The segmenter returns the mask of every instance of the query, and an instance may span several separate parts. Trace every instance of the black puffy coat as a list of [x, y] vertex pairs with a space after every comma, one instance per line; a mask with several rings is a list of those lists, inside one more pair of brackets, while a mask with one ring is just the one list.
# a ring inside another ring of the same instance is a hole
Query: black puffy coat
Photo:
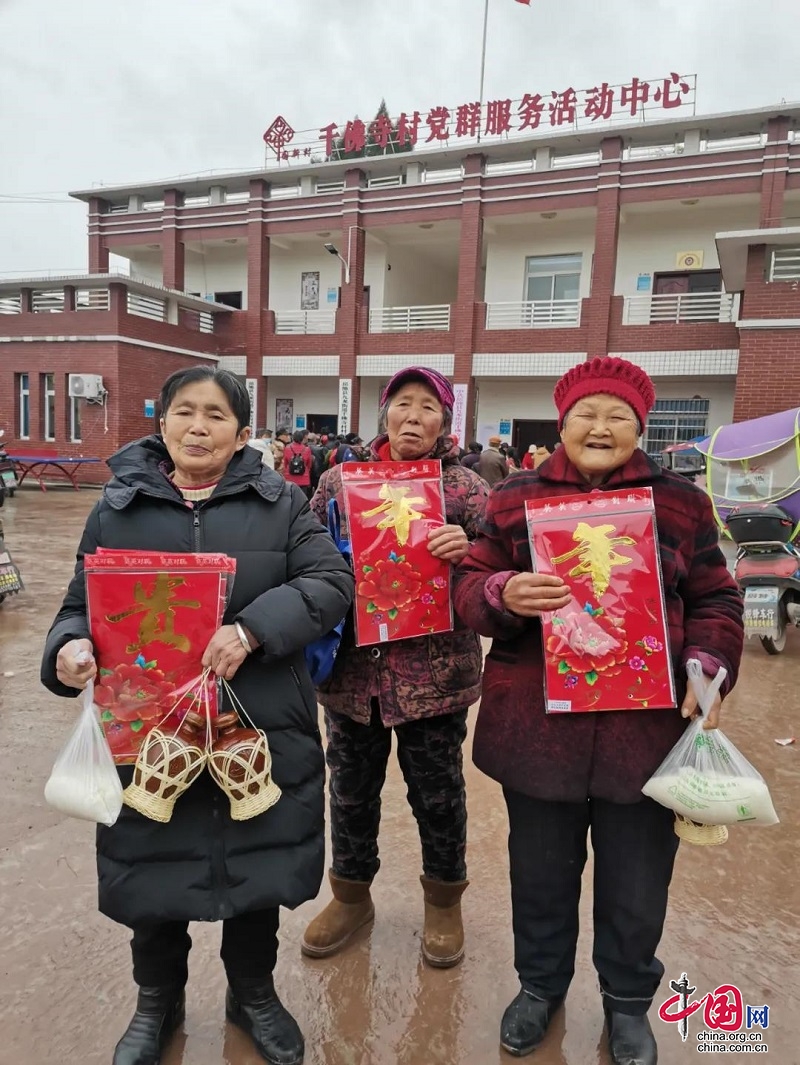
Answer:
[[[235, 455], [210, 499], [189, 507], [162, 471], [168, 456], [160, 436], [129, 444], [108, 461], [115, 475], [89, 516], [79, 548], [75, 574], [46, 640], [41, 680], [55, 694], [74, 697], [78, 692], [61, 684], [56, 677], [56, 654], [69, 639], [89, 637], [82, 558], [99, 546], [144, 550], [225, 552], [237, 559], [237, 571], [224, 623], [240, 620], [262, 645], [242, 663], [231, 685], [255, 725], [266, 731], [272, 755], [273, 777], [284, 793], [274, 807], [250, 821], [236, 822], [230, 818], [228, 799], [205, 771], [178, 801], [169, 824], [155, 823], [125, 805], [116, 825], [97, 829], [99, 910], [122, 924], [172, 920], [218, 920], [253, 910], [278, 906], [294, 907], [317, 895], [324, 868], [324, 767], [314, 690], [305, 667], [303, 647], [331, 629], [347, 611], [353, 595], [352, 571], [312, 514], [302, 491], [262, 465], [260, 453], [247, 447]], [[133, 767], [119, 767], [124, 786], [130, 781]]]

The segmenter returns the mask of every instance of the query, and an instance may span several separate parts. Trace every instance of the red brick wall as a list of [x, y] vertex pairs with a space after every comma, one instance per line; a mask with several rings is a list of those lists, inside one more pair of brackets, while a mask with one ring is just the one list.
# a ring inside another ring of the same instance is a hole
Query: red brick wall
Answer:
[[[202, 359], [111, 342], [83, 343], [30, 342], [4, 345], [0, 376], [0, 427], [5, 428], [8, 451], [24, 453], [55, 453], [69, 457], [88, 456], [106, 459], [125, 443], [153, 430], [153, 421], [144, 415], [144, 399], [156, 399], [163, 381], [172, 371], [185, 366], [204, 364]], [[108, 395], [105, 405], [81, 401], [81, 442], [70, 441], [69, 408], [66, 379], [70, 373], [101, 374]], [[41, 402], [43, 383], [42, 374], [55, 374], [55, 441], [44, 441]], [[30, 384], [30, 440], [19, 441], [16, 376], [28, 372]], [[80, 470], [81, 480], [87, 483], [103, 483], [109, 474], [104, 464]]]

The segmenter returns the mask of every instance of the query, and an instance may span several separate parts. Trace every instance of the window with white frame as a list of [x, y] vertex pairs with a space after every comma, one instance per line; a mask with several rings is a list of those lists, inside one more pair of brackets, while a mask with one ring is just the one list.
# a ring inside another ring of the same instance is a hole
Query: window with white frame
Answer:
[[19, 438], [25, 440], [30, 438], [30, 381], [28, 373], [21, 373], [17, 375], [18, 385], [18, 434]]
[[55, 375], [52, 373], [42, 375], [43, 382], [42, 395], [43, 427], [43, 439], [50, 441], [55, 440], [55, 400], [56, 396], [55, 387]]
[[709, 400], [697, 398], [690, 399], [670, 399], [656, 400], [653, 410], [648, 418], [644, 448], [647, 453], [655, 457], [668, 447], [676, 444], [685, 443], [707, 434]]
[[81, 398], [72, 396], [68, 398], [69, 408], [68, 412], [69, 418], [70, 441], [74, 443], [79, 443], [82, 441], [81, 428]]
[[525, 297], [526, 302], [546, 302], [562, 300], [578, 300], [580, 296], [580, 283], [582, 264], [582, 253], [544, 256], [530, 256], [526, 258]]

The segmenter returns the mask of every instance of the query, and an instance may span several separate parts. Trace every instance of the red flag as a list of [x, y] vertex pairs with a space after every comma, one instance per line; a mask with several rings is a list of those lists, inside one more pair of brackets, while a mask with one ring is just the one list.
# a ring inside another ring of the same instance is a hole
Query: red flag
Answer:
[[516, 2], [529, 6], [531, 1], [532, 0], [516, 0]]

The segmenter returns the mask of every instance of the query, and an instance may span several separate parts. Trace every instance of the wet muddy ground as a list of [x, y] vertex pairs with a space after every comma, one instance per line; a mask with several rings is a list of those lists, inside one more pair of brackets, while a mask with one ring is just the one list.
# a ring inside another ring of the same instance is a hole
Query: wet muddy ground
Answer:
[[[0, 1065], [99, 1065], [110, 1062], [113, 1046], [127, 1022], [134, 1002], [126, 930], [96, 914], [93, 827], [52, 812], [41, 797], [45, 778], [74, 718], [76, 707], [45, 692], [38, 681], [41, 644], [66, 587], [84, 518], [97, 496], [92, 492], [23, 490], [0, 511], [10, 548], [24, 573], [27, 592], [0, 607], [0, 928], [2, 983], [0, 998]], [[434, 971], [420, 963], [419, 942], [422, 913], [417, 834], [396, 766], [387, 780], [381, 841], [382, 868], [375, 885], [375, 927], [337, 958], [315, 962], [300, 957], [299, 944], [304, 925], [328, 896], [284, 916], [276, 983], [306, 1033], [306, 1065], [502, 1065], [513, 1060], [498, 1049], [499, 1016], [517, 990], [512, 958], [504, 808], [499, 787], [475, 771], [467, 759], [470, 888], [463, 899], [468, 955], [455, 970]], [[772, 829], [735, 829], [724, 848], [681, 846], [661, 955], [672, 980], [685, 971], [700, 995], [726, 982], [740, 985], [746, 1003], [770, 1006], [769, 1060], [784, 1065], [800, 1063], [796, 1012], [800, 979], [797, 804], [800, 799], [800, 743], [781, 748], [773, 740], [800, 734], [800, 632], [791, 632], [785, 655], [770, 659], [757, 644], [747, 647], [740, 685], [727, 704], [724, 728], [767, 777], [782, 823]], [[241, 1034], [225, 1024], [218, 926], [195, 926], [185, 1027], [163, 1059], [165, 1065], [256, 1065], [260, 1060]], [[578, 970], [568, 1000], [542, 1047], [529, 1060], [536, 1065], [605, 1065], [608, 1061], [588, 935], [591, 911], [588, 867]], [[662, 1065], [696, 1061], [699, 1021], [692, 1017], [687, 1044], [652, 1012]]]

